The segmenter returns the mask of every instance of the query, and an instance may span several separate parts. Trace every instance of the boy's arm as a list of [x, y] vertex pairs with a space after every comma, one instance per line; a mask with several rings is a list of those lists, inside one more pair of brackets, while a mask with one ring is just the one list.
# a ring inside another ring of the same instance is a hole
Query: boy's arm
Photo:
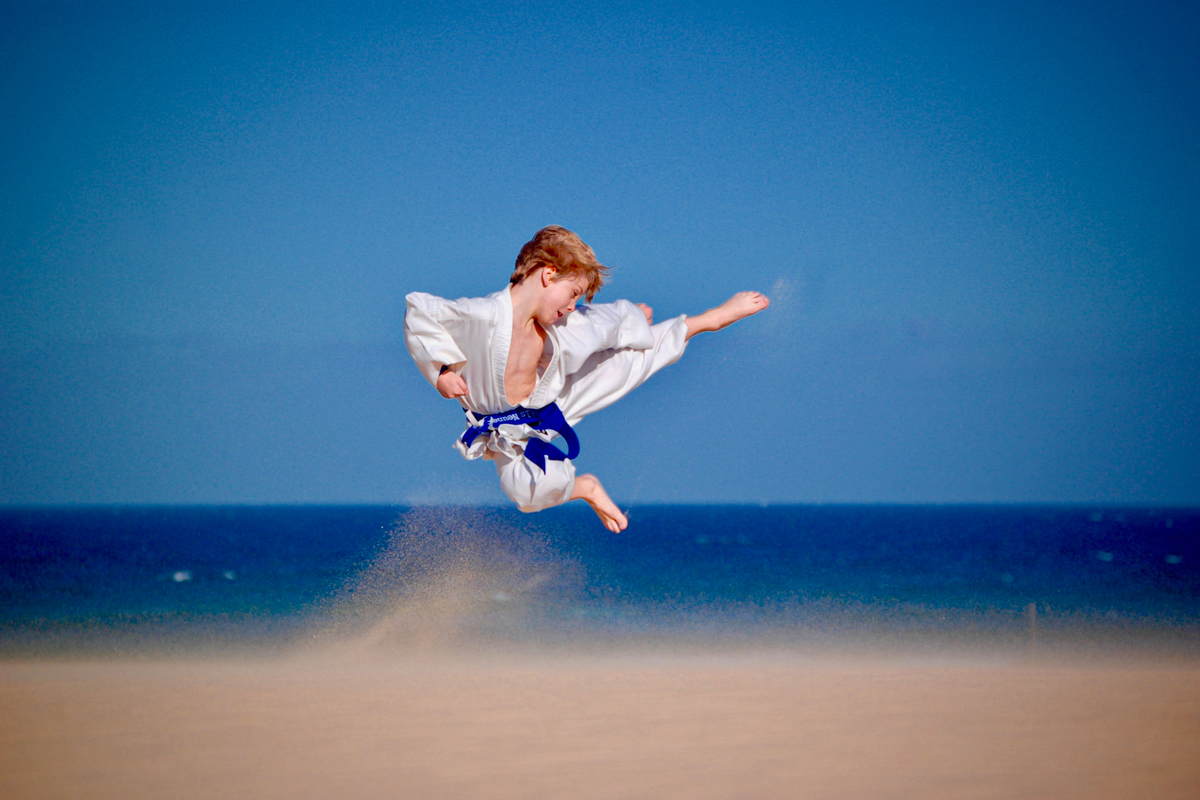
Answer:
[[627, 300], [619, 300], [612, 303], [592, 304], [580, 308], [568, 317], [566, 325], [561, 328], [560, 341], [564, 346], [564, 366], [567, 374], [572, 374], [582, 367], [583, 363], [591, 354], [610, 349], [647, 349], [654, 346], [654, 338], [646, 311]]
[[[404, 328], [405, 343], [409, 353], [424, 377], [445, 397], [459, 397], [466, 394], [466, 383], [454, 370], [460, 369], [466, 361], [465, 355], [439, 318], [450, 302], [428, 294], [415, 292], [407, 295]], [[447, 394], [444, 388], [452, 393]]]
[[597, 346], [597, 350], [630, 348], [643, 349], [653, 346], [653, 335], [647, 313], [642, 308], [627, 300], [618, 300], [612, 303], [592, 304], [582, 307], [568, 318], [567, 330], [576, 336], [588, 338]]
[[448, 400], [466, 396], [469, 392], [465, 380], [448, 366], [444, 365], [439, 369], [441, 370], [435, 385], [439, 393]]

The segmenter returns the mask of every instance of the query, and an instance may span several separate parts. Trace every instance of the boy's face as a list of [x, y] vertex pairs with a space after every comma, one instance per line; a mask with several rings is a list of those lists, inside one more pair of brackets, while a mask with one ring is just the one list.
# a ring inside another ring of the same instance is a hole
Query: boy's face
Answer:
[[587, 276], [582, 274], [569, 278], [557, 278], [557, 274], [551, 269], [547, 268], [548, 275], [544, 276], [544, 288], [542, 294], [542, 301], [539, 305], [538, 321], [543, 325], [550, 325], [562, 319], [575, 310], [577, 301], [585, 294], [588, 284]]

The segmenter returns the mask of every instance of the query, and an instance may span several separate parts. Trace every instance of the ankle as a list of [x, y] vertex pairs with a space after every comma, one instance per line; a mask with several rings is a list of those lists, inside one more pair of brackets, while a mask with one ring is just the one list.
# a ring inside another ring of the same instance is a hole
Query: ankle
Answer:
[[589, 502], [594, 498], [598, 482], [591, 474], [586, 474], [575, 477], [575, 484], [571, 499], [582, 499]]

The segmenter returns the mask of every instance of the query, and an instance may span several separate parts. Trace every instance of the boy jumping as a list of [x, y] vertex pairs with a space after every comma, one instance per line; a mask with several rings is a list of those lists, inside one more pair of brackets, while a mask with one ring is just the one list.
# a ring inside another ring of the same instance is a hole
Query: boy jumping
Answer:
[[[584, 296], [589, 302], [602, 286], [609, 270], [598, 262], [593, 250], [568, 229], [553, 225], [540, 230], [520, 251], [509, 287], [483, 298], [467, 298], [451, 301], [417, 291], [408, 295], [404, 329], [407, 349], [424, 376], [443, 397], [457, 399], [467, 415], [467, 430], [453, 445], [468, 459], [493, 459], [504, 491], [524, 513], [537, 511], [577, 499], [586, 500], [609, 531], [621, 532], [628, 521], [593, 474], [575, 475], [574, 460], [580, 447], [572, 427], [586, 416], [612, 404], [682, 355], [690, 338], [700, 332], [717, 330], [768, 307], [769, 298], [757, 292], [739, 292], [721, 305], [696, 316], [682, 316], [654, 325], [651, 307], [622, 300], [609, 304], [575, 305]], [[560, 434], [568, 444], [567, 455], [548, 442]]]

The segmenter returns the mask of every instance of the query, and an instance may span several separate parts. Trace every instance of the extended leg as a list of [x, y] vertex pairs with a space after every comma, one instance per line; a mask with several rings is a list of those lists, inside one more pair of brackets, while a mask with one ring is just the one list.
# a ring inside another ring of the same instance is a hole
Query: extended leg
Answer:
[[614, 533], [618, 533], [627, 527], [628, 522], [625, 516], [610, 498], [597, 478], [590, 474], [575, 476], [574, 491], [570, 499], [583, 499], [590, 505], [605, 526]]
[[681, 316], [651, 327], [655, 345], [646, 350], [628, 349], [602, 351], [592, 355], [578, 372], [568, 377], [565, 387], [557, 402], [568, 422], [573, 426], [586, 416], [601, 410], [626, 395], [663, 367], [675, 362], [685, 350], [687, 333], [686, 318]]
[[769, 304], [769, 299], [763, 294], [753, 291], [743, 291], [736, 294], [719, 306], [708, 310], [699, 315], [686, 317], [688, 339], [700, 332], [719, 330], [739, 320], [765, 309]]

